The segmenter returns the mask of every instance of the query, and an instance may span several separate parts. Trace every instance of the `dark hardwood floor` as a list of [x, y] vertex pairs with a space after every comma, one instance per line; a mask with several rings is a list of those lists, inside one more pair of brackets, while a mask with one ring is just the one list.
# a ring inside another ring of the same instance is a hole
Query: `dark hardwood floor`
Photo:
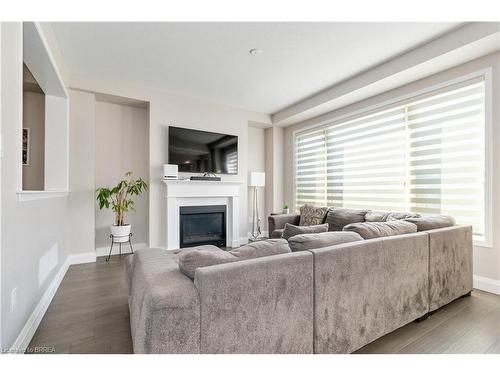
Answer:
[[109, 262], [105, 262], [105, 257], [98, 258], [98, 262], [71, 266], [65, 276], [29, 346], [27, 352], [33, 351], [36, 347], [45, 347], [52, 348], [55, 353], [133, 353], [130, 331], [128, 300], [128, 292], [124, 272], [124, 257], [112, 256]]
[[[113, 256], [108, 264], [100, 257], [96, 263], [71, 266], [68, 271], [31, 342], [27, 352], [35, 351], [35, 348], [46, 347], [46, 351], [58, 353], [132, 353], [127, 296], [127, 288], [124, 275], [124, 257]], [[418, 323], [411, 323], [381, 338], [357, 351], [356, 353], [500, 353], [500, 296], [474, 290], [471, 297], [463, 298], [451, 303], [433, 314], [425, 321]]]

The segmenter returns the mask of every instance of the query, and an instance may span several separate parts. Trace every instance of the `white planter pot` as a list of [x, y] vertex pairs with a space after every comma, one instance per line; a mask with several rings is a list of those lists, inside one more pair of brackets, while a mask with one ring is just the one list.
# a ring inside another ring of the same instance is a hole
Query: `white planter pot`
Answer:
[[111, 226], [111, 233], [113, 236], [113, 241], [116, 242], [128, 242], [129, 240], [129, 236], [131, 232], [131, 226], [132, 225], [128, 224], [127, 225], [119, 226], [115, 225]]
[[283, 209], [283, 212], [281, 213], [285, 214], [289, 214], [290, 211], [289, 208], [287, 209]]

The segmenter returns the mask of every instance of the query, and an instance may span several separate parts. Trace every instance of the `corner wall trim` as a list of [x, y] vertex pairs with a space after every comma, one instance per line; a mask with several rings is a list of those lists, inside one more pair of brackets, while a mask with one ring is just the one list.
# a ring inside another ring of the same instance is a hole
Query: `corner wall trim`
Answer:
[[475, 275], [473, 277], [473, 287], [480, 290], [495, 294], [500, 295], [500, 280], [493, 279]]
[[52, 300], [56, 293], [70, 265], [95, 262], [96, 260], [96, 252], [88, 252], [69, 255], [67, 257], [40, 300], [13, 344], [11, 348], [13, 354], [14, 353], [21, 354], [25, 352], [35, 333]]

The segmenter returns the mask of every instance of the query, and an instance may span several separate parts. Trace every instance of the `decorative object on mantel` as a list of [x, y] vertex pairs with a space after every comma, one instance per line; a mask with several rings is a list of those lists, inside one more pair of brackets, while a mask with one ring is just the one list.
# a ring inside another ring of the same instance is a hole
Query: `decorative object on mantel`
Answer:
[[283, 214], [289, 214], [289, 210], [290, 212], [288, 205], [286, 204], [284, 204], [283, 209]]
[[221, 181], [221, 177], [217, 176], [213, 173], [209, 172], [207, 172], [202, 175], [203, 176], [192, 176], [191, 175], [190, 180], [197, 181]]
[[124, 222], [124, 214], [131, 210], [135, 210], [132, 196], [137, 196], [141, 195], [143, 191], [147, 190], [148, 186], [142, 178], [135, 180], [132, 177], [132, 171], [125, 174], [126, 179], [119, 182], [116, 186], [111, 188], [101, 187], [96, 190], [98, 203], [100, 209], [109, 208], [115, 213], [115, 224], [111, 226], [111, 243], [110, 254], [106, 260], [109, 260], [114, 243], [120, 243], [120, 255], [121, 253], [121, 243], [129, 242], [132, 250], [131, 241], [131, 225]]
[[261, 221], [259, 217], [258, 206], [258, 187], [265, 187], [265, 172], [250, 172], [249, 186], [254, 188], [253, 199], [253, 208], [252, 223], [252, 227], [251, 238], [255, 241], [261, 234], [260, 223]]
[[178, 165], [174, 164], [164, 164], [163, 167], [163, 179], [172, 180], [177, 180], [178, 178]]

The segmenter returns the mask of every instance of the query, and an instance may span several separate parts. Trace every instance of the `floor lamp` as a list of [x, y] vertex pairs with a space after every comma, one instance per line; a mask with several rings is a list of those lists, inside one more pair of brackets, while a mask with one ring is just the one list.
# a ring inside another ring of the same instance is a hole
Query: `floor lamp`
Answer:
[[251, 239], [254, 240], [258, 239], [261, 234], [260, 223], [261, 221], [259, 217], [258, 206], [258, 187], [265, 187], [265, 173], [261, 172], [250, 172], [249, 185], [251, 187], [253, 187], [253, 209], [252, 224]]

